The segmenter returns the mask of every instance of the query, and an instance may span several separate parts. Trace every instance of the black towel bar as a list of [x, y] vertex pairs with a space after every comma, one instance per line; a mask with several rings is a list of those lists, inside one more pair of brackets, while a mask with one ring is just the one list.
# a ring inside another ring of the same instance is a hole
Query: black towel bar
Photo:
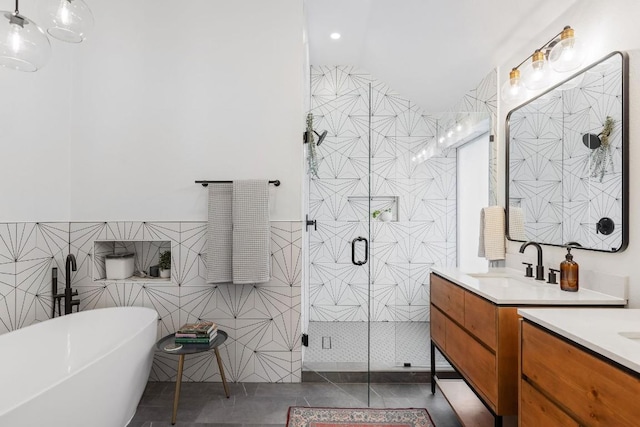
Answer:
[[[197, 180], [199, 181], [195, 181], [195, 183], [200, 184], [204, 187], [206, 187], [211, 183], [215, 184], [220, 183], [231, 183], [234, 181], [215, 181], [201, 180]], [[270, 180], [268, 184], [272, 184], [276, 186], [280, 186], [280, 180]]]

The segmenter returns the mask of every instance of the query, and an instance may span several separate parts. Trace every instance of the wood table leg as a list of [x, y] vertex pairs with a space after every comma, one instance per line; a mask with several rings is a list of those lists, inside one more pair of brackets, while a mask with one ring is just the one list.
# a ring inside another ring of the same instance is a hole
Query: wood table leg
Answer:
[[179, 357], [178, 370], [176, 380], [176, 385], [174, 399], [172, 419], [171, 424], [175, 425], [176, 421], [178, 405], [180, 395], [180, 391], [182, 378], [183, 370], [185, 355], [181, 354]]
[[214, 348], [214, 349], [222, 380], [222, 381], [226, 396], [229, 399], [230, 395], [226, 381], [224, 370], [222, 362], [218, 348]]

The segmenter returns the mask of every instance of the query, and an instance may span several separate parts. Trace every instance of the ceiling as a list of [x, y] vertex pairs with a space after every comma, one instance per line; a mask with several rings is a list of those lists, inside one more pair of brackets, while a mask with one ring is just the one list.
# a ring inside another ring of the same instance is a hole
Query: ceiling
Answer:
[[[555, 34], [539, 34], [576, 0], [305, 0], [311, 65], [354, 65], [368, 72], [429, 112], [446, 111], [494, 68], [524, 48], [534, 49]], [[338, 31], [342, 37], [333, 41], [328, 35]]]

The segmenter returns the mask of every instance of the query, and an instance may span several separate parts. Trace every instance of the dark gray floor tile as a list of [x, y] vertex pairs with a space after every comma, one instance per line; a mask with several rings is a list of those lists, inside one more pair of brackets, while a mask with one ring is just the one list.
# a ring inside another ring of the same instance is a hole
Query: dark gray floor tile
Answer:
[[[183, 383], [177, 419], [179, 427], [272, 427], [285, 425], [289, 406], [337, 407], [358, 408], [367, 407], [367, 384], [335, 383], [319, 383], [272, 384], [258, 383], [230, 383], [231, 398], [225, 398], [222, 383]], [[438, 427], [459, 427], [458, 420], [441, 393], [431, 395], [430, 384], [372, 384], [370, 392], [370, 403], [372, 407], [417, 408], [427, 408]], [[149, 383], [142, 398], [130, 427], [169, 427], [171, 418], [175, 383]]]
[[226, 407], [222, 407], [218, 404], [206, 404], [202, 409], [196, 421], [201, 422], [242, 423], [254, 423], [258, 422], [275, 424], [280, 423], [284, 424], [286, 421], [286, 416], [289, 406], [295, 405], [296, 401], [296, 397], [252, 397], [239, 397], [234, 399], [232, 406]]

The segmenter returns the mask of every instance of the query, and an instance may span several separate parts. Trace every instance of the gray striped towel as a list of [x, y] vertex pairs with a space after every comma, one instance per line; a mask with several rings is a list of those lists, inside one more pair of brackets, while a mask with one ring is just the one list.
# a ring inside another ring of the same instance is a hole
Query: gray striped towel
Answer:
[[232, 197], [233, 185], [229, 183], [209, 185], [208, 220], [208, 228], [207, 232], [208, 242], [207, 265], [207, 283], [227, 283], [233, 280], [232, 271]]
[[232, 215], [233, 221], [233, 245], [232, 256], [233, 284], [264, 283], [270, 281], [271, 265], [270, 236], [269, 203], [269, 195], [268, 182], [264, 180], [245, 180], [233, 182], [233, 190]]

